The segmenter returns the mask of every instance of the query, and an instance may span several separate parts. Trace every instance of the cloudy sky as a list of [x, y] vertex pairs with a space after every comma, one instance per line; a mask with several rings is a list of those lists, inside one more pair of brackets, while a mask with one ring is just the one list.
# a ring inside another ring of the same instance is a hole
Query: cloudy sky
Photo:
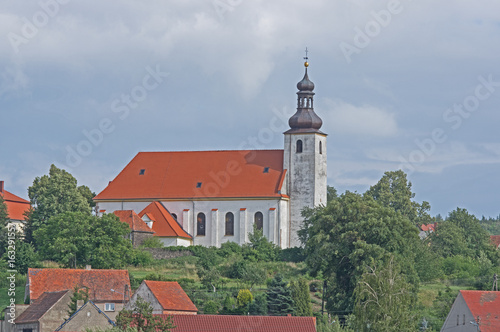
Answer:
[[68, 170], [82, 183], [99, 193], [139, 151], [208, 150], [249, 148], [270, 149], [282, 148], [286, 121], [295, 112], [296, 84], [303, 76], [304, 48], [309, 48], [309, 76], [316, 86], [315, 111], [324, 121], [323, 129], [328, 135], [328, 183], [342, 192], [346, 190], [363, 192], [378, 181], [385, 171], [403, 168], [409, 175], [417, 201], [430, 201], [433, 214], [446, 214], [460, 205], [477, 215], [497, 216], [500, 179], [500, 111], [500, 3], [496, 0], [473, 1], [391, 0], [383, 1], [333, 0], [196, 0], [143, 1], [135, 0], [80, 1], [60, 0], [21, 1], [7, 0], [0, 3], [0, 129], [3, 135], [0, 150], [0, 179], [6, 181], [6, 189], [25, 198], [34, 178], [46, 174], [53, 163]]

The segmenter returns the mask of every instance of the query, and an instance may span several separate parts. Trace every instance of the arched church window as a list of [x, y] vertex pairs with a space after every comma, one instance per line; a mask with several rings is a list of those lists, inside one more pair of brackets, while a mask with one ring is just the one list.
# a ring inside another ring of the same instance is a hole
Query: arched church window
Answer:
[[256, 212], [254, 217], [254, 221], [257, 229], [259, 230], [263, 230], [263, 214], [260, 212]]
[[226, 215], [225, 224], [225, 234], [226, 236], [230, 236], [234, 235], [234, 214], [230, 212], [229, 211]]
[[298, 153], [302, 153], [303, 149], [303, 144], [302, 140], [297, 140], [296, 145], [296, 152]]
[[200, 236], [205, 236], [206, 224], [206, 218], [204, 213], [199, 213], [197, 216], [197, 235]]
[[319, 154], [322, 154], [322, 143], [320, 140], [319, 145]]

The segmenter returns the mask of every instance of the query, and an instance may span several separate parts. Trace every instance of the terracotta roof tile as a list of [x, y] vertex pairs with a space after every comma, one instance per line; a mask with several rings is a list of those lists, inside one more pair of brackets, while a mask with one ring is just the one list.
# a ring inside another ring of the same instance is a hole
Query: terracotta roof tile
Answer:
[[31, 208], [30, 202], [15, 195], [5, 190], [0, 194], [2, 195], [7, 206], [8, 213], [10, 219], [15, 220], [20, 220], [20, 221], [24, 220], [24, 213]]
[[132, 231], [141, 232], [154, 233], [154, 231], [146, 225], [146, 223], [132, 210], [120, 210], [118, 211], [114, 211], [114, 213], [122, 222], [126, 222], [129, 226], [131, 230]]
[[490, 237], [490, 241], [497, 249], [500, 245], [500, 235], [491, 235]]
[[[176, 325], [175, 332], [211, 332], [223, 332], [228, 331], [251, 332], [316, 332], [316, 322], [314, 317], [299, 317], [277, 316], [241, 316], [219, 315], [173, 315], [173, 324]], [[169, 315], [159, 315], [158, 316], [166, 317]]]
[[[127, 270], [105, 270], [93, 269], [89, 270], [79, 269], [38, 269], [28, 268], [28, 278], [31, 301], [36, 300], [45, 292], [52, 292], [72, 289], [77, 285], [81, 287], [85, 286], [89, 288], [89, 300], [96, 302], [121, 302], [123, 299], [123, 295], [116, 292], [125, 293], [125, 285], [130, 291], [130, 282], [129, 275]], [[117, 292], [110, 291], [112, 289], [116, 290]]]
[[145, 280], [144, 282], [154, 295], [163, 308], [163, 310], [196, 312], [199, 311], [181, 287], [177, 282], [173, 282], [151, 281]]
[[[154, 200], [169, 199], [251, 197], [281, 197], [280, 192], [284, 176], [283, 163], [283, 150], [237, 150], [235, 151], [204, 151], [182, 152], [140, 152], [133, 159], [121, 172], [100, 194], [96, 196], [94, 200], [135, 199], [149, 199]], [[269, 167], [268, 173], [264, 173], [264, 167]], [[142, 169], [146, 170], [143, 175], [139, 174]]]
[[150, 220], [154, 220], [152, 228], [155, 233], [154, 236], [167, 237], [179, 237], [183, 238], [192, 239], [192, 236], [187, 233], [183, 229], [180, 225], [165, 207], [159, 202], [153, 202], [140, 212], [139, 215], [141, 218], [146, 214]]
[[483, 291], [461, 290], [460, 292], [469, 309], [474, 317], [480, 317], [480, 330], [483, 332], [496, 332], [500, 331], [500, 292], [496, 291]]
[[69, 290], [63, 290], [65, 291], [53, 292], [45, 292], [19, 316], [15, 321], [16, 324], [35, 322], [39, 320], [45, 313], [65, 295], [67, 294]]

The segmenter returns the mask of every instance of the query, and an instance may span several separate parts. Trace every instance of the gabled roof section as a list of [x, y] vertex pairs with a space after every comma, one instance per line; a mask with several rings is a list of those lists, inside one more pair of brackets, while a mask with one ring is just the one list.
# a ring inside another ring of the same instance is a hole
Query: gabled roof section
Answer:
[[154, 220], [152, 230], [156, 233], [153, 235], [163, 237], [179, 237], [188, 239], [192, 239], [192, 236], [185, 231], [165, 207], [159, 202], [153, 202], [140, 212], [138, 216], [142, 218], [146, 214], [150, 220]]
[[462, 296], [472, 314], [475, 318], [479, 317], [479, 327], [482, 332], [489, 332], [500, 331], [500, 292], [496, 291], [483, 291], [461, 290], [460, 293]]
[[176, 311], [196, 312], [199, 311], [181, 287], [177, 282], [172, 282], [152, 281], [144, 280], [145, 285], [149, 288], [160, 304], [163, 308], [163, 310]]
[[37, 301], [30, 305], [15, 321], [16, 324], [28, 323], [32, 322], [36, 322], [49, 310], [65, 295], [71, 290], [63, 290], [65, 291], [53, 292], [45, 292], [39, 297]]
[[[129, 275], [127, 270], [104, 270], [92, 269], [88, 270], [82, 269], [38, 269], [28, 268], [28, 279], [30, 296], [30, 300], [35, 302], [44, 292], [53, 292], [70, 289], [71, 291], [76, 285], [89, 288], [89, 300], [96, 302], [104, 302], [104, 301], [117, 303], [123, 301], [123, 295], [116, 292], [125, 293], [125, 286], [130, 292], [130, 282]], [[111, 291], [112, 288], [118, 292]]]
[[[98, 201], [107, 200], [122, 200], [145, 199], [153, 200], [176, 199], [236, 198], [266, 197], [280, 197], [281, 186], [280, 182], [283, 171], [283, 150], [235, 150], [233, 151], [204, 151], [182, 152], [140, 152], [133, 159], [111, 183], [98, 195], [94, 199]], [[265, 167], [269, 167], [268, 173], [264, 173]], [[141, 175], [143, 168], [145, 172]]]
[[17, 220], [21, 221], [24, 220], [24, 213], [29, 210], [31, 206], [30, 202], [3, 189], [0, 193], [1, 197], [2, 195], [7, 206], [8, 213], [11, 220]]
[[432, 223], [434, 224], [422, 224], [420, 228], [421, 228], [422, 231], [427, 232], [433, 232], [435, 231], [436, 223]]
[[[108, 321], [111, 326], [116, 326], [116, 325], [113, 320], [112, 320], [99, 308], [91, 301], [88, 301], [81, 307], [69, 318], [60, 326], [54, 331], [59, 331], [63, 330], [64, 332], [64, 327], [68, 324], [70, 324], [75, 317], [76, 317], [87, 308], [89, 307], [98, 313], [98, 314], [103, 316]], [[95, 317], [93, 320], [95, 321]]]
[[132, 231], [140, 232], [153, 233], [154, 233], [154, 231], [146, 225], [146, 223], [132, 210], [117, 210], [119, 211], [114, 211], [114, 213], [120, 220], [121, 221], [127, 223]]
[[[173, 319], [173, 324], [176, 325], [175, 332], [205, 332], [207, 331], [228, 332], [238, 331], [245, 332], [316, 332], [316, 321], [314, 317], [269, 316], [242, 316], [220, 315], [172, 315]], [[165, 318], [170, 315], [154, 315], [160, 316]]]

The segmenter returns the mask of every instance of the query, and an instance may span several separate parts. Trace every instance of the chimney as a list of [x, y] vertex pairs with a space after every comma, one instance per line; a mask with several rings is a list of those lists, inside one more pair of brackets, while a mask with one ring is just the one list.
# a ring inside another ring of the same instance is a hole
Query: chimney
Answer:
[[75, 309], [79, 310], [84, 304], [84, 300], [77, 300], [77, 308]]
[[86, 265], [85, 268], [85, 270], [91, 270], [91, 268], [92, 270], [91, 265]]
[[3, 193], [4, 191], [4, 181], [0, 181], [0, 193]]

